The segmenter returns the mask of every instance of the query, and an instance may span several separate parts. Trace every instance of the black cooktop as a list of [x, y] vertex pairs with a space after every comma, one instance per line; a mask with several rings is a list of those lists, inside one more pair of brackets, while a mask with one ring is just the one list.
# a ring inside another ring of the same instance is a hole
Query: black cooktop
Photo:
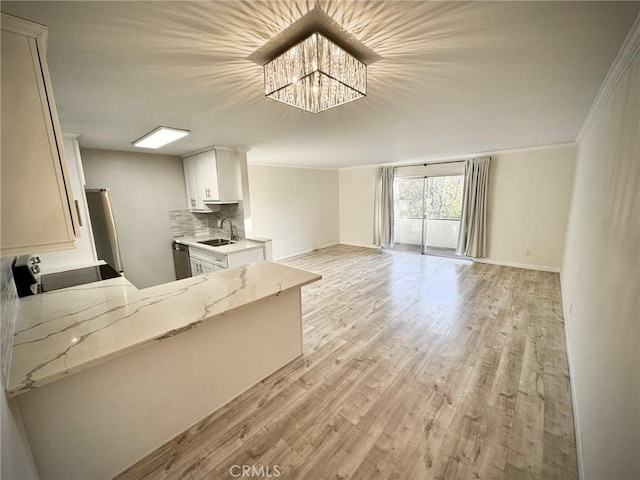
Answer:
[[121, 276], [117, 271], [107, 264], [77, 269], [61, 272], [43, 275], [40, 277], [40, 291], [44, 293], [65, 288], [76, 286], [119, 277]]

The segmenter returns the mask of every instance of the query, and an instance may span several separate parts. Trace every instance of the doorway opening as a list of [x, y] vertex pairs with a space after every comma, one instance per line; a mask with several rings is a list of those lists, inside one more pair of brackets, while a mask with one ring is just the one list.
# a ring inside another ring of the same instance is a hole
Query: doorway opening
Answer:
[[412, 177], [402, 177], [394, 179], [394, 201], [395, 219], [394, 230], [396, 250], [432, 255], [461, 258], [455, 254], [460, 226], [464, 184], [464, 175], [447, 175]]

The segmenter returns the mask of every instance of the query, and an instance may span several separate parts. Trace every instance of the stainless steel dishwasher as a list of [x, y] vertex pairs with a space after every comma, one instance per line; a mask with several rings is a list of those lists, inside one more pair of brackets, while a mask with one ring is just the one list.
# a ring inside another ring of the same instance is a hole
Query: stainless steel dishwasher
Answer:
[[173, 255], [176, 278], [176, 280], [187, 278], [192, 276], [189, 253], [189, 249], [187, 245], [184, 245], [174, 241], [172, 245], [173, 249]]

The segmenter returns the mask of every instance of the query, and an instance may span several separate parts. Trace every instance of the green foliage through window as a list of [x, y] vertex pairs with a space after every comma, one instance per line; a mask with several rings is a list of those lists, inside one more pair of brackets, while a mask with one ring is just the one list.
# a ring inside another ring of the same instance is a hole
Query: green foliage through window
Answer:
[[421, 178], [406, 178], [396, 179], [394, 183], [395, 201], [395, 215], [399, 218], [423, 218], [425, 211], [428, 219], [461, 219], [461, 214], [464, 179], [463, 174], [453, 176], [444, 176]]

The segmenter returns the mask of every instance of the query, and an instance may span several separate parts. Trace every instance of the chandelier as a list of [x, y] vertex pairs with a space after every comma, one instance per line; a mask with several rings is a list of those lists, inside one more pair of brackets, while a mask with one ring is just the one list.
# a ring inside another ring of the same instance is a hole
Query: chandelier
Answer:
[[270, 98], [313, 113], [317, 113], [366, 96], [366, 65], [317, 31], [264, 65], [265, 95]]

